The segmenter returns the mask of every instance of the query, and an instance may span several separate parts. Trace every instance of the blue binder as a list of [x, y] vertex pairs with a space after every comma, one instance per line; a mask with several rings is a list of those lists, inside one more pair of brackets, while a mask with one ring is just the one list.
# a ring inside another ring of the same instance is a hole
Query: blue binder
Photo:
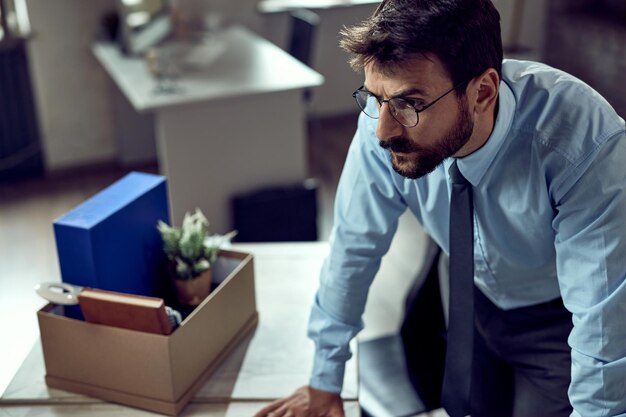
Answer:
[[132, 172], [56, 220], [53, 224], [62, 279], [62, 282], [114, 291], [151, 296], [159, 296], [159, 275], [165, 262], [160, 235], [156, 227], [159, 219], [169, 224], [168, 202], [165, 177], [146, 173]]

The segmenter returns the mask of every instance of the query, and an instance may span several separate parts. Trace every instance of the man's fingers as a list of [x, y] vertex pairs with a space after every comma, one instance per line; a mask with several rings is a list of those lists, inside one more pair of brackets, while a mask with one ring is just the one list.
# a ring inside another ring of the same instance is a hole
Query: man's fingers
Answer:
[[290, 407], [290, 405], [287, 401], [283, 401], [285, 402], [279, 407], [271, 412], [270, 417], [294, 417], [294, 414]]
[[318, 390], [305, 386], [298, 389], [288, 397], [273, 402], [258, 412], [254, 417], [344, 417], [342, 401], [338, 394]]
[[255, 414], [254, 417], [265, 417], [270, 413], [276, 410], [282, 406], [285, 401], [285, 399], [281, 399], [273, 402], [268, 405]]

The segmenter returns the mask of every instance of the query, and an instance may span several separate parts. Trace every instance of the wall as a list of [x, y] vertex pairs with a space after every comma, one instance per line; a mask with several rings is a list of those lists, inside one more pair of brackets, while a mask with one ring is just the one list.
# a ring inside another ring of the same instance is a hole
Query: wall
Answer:
[[550, 22], [546, 46], [546, 62], [571, 73], [589, 84], [607, 99], [621, 117], [626, 118], [626, 85], [623, 78], [626, 73], [626, 5], [621, 4], [621, 10], [595, 12], [584, 6], [589, 5], [597, 6], [597, 3], [585, 2], [553, 1], [550, 8]]
[[188, 7], [191, 3], [195, 2], [200, 4], [199, 9], [208, 12], [216, 12], [223, 16], [226, 21], [235, 21], [245, 25], [253, 30], [259, 32], [262, 25], [262, 16], [257, 13], [256, 6], [259, 0], [179, 0], [184, 7]]
[[[506, 56], [523, 59], [541, 60], [544, 54], [544, 50], [547, 16], [547, 4], [548, 0], [493, 0], [494, 4], [500, 13], [501, 17], [502, 38]], [[513, 48], [521, 46], [526, 50], [522, 52], [510, 52]], [[515, 13], [519, 10], [520, 13]]]
[[38, 110], [42, 142], [47, 170], [52, 171], [68, 167], [115, 159], [117, 151], [112, 132], [113, 125], [109, 98], [111, 86], [110, 82], [91, 53], [90, 45], [99, 27], [99, 20], [104, 13], [112, 8], [113, 0], [29, 0], [28, 5], [34, 37], [29, 43], [29, 56]]

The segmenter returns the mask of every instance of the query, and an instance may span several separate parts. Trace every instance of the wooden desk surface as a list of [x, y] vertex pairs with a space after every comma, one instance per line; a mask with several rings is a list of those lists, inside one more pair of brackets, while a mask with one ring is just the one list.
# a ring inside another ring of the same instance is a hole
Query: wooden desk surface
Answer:
[[[317, 286], [319, 270], [328, 250], [327, 243], [259, 244], [234, 245], [233, 249], [254, 254], [257, 301], [260, 318], [258, 328], [227, 359], [206, 382], [185, 410], [183, 416], [203, 415], [208, 416], [249, 417], [269, 401], [289, 394], [296, 388], [307, 383], [312, 363], [313, 345], [306, 337], [306, 327], [311, 303]], [[69, 415], [115, 415], [119, 413], [130, 416], [153, 415], [145, 411], [132, 409], [64, 391], [47, 388], [44, 381], [45, 372], [40, 344], [37, 342], [0, 399], [0, 416], [4, 417], [2, 407], [10, 407], [10, 416]], [[358, 387], [356, 359], [348, 361], [342, 395], [345, 401], [347, 416], [360, 416], [357, 399]]]

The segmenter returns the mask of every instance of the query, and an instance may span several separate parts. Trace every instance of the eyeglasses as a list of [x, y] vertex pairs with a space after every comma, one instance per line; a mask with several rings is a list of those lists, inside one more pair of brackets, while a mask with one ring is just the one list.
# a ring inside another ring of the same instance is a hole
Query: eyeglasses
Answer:
[[406, 127], [413, 127], [417, 125], [419, 121], [419, 114], [432, 106], [441, 99], [470, 80], [466, 80], [456, 85], [432, 101], [421, 108], [416, 107], [415, 100], [399, 97], [394, 97], [387, 100], [383, 100], [361, 86], [352, 95], [361, 111], [369, 117], [375, 119], [380, 118], [380, 109], [384, 103], [387, 103], [390, 113], [398, 123]]

